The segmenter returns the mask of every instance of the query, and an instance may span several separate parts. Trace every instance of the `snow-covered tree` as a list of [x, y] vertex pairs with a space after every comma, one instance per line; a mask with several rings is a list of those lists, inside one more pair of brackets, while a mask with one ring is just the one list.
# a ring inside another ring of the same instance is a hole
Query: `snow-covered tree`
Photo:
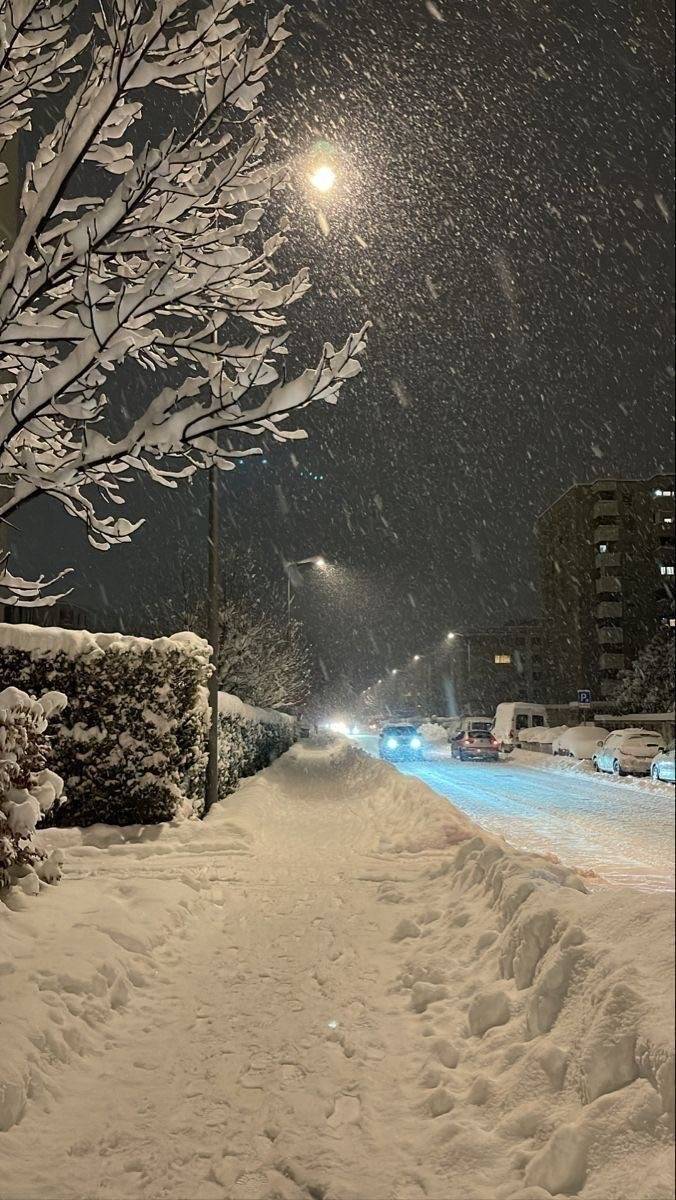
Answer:
[[665, 628], [658, 632], [639, 655], [631, 668], [621, 673], [614, 699], [624, 713], [651, 713], [672, 711], [674, 707], [674, 697], [676, 678], [675, 639], [673, 630]]
[[263, 708], [301, 707], [307, 699], [310, 683], [310, 656], [298, 622], [282, 620], [259, 606], [243, 600], [226, 600], [220, 609], [220, 633], [218, 675], [220, 689], [235, 695], [245, 702]]
[[[102, 550], [129, 539], [140, 523], [112, 514], [124, 501], [123, 486], [138, 472], [169, 488], [202, 467], [232, 468], [239, 456], [261, 453], [261, 439], [288, 440], [306, 435], [285, 425], [289, 414], [318, 399], [334, 403], [343, 382], [359, 372], [366, 328], [349, 336], [339, 350], [326, 343], [317, 365], [288, 380], [283, 365], [287, 349], [286, 311], [310, 286], [305, 268], [286, 281], [273, 280], [275, 255], [285, 241], [283, 220], [271, 226], [268, 201], [285, 182], [285, 164], [265, 165], [266, 135], [259, 106], [269, 65], [289, 35], [284, 26], [285, 9], [264, 21], [259, 38], [239, 21], [240, 0], [101, 0], [92, 31], [74, 37], [69, 24], [77, 0], [0, 0], [0, 155], [12, 139], [29, 135], [38, 103], [42, 127], [59, 94], [61, 113], [41, 137], [23, 180], [16, 236], [0, 255], [0, 519], [8, 519], [36, 495], [48, 495], [85, 524], [90, 543]], [[166, 112], [165, 89], [181, 94], [178, 128], [167, 117], [161, 136], [151, 142], [143, 105], [154, 103], [153, 129]], [[131, 363], [142, 370], [142, 395], [136, 407], [123, 403], [119, 367]], [[40, 586], [8, 577], [9, 592], [23, 603], [39, 602]]]

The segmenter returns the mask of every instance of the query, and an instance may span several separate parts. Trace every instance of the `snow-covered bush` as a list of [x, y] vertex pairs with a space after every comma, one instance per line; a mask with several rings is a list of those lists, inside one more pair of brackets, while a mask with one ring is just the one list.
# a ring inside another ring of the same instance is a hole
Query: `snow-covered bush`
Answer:
[[59, 692], [49, 692], [37, 699], [11, 685], [0, 692], [0, 894], [16, 882], [29, 894], [37, 894], [41, 879], [47, 882], [56, 882], [60, 876], [58, 855], [47, 856], [36, 847], [34, 840], [36, 826], [63, 795], [63, 780], [47, 765], [53, 757], [47, 732], [49, 718], [61, 712], [67, 703], [66, 696]]
[[242, 703], [238, 698], [225, 693], [219, 693], [219, 798], [223, 799], [234, 790], [239, 779], [263, 769], [288, 749], [296, 739], [296, 723], [292, 718], [271, 711], [254, 708]]
[[[56, 688], [72, 697], [55, 730], [51, 762], [65, 781], [67, 798], [46, 813], [45, 823], [63, 826], [147, 824], [203, 813], [209, 718], [206, 684], [210, 668], [210, 648], [205, 641], [188, 632], [154, 640], [120, 635], [0, 624], [0, 681], [14, 679], [30, 693]], [[295, 741], [295, 722], [286, 715], [247, 706], [235, 697], [221, 694], [219, 706], [219, 796], [230, 794], [240, 778], [261, 770]]]
[[56, 687], [72, 698], [57, 730], [53, 746], [53, 764], [65, 782], [67, 798], [47, 815], [47, 823], [69, 825], [150, 823], [201, 812], [203, 804], [208, 710], [204, 694], [209, 668], [209, 646], [191, 633], [153, 640], [124, 636], [0, 624], [0, 683], [10, 679], [34, 694]]

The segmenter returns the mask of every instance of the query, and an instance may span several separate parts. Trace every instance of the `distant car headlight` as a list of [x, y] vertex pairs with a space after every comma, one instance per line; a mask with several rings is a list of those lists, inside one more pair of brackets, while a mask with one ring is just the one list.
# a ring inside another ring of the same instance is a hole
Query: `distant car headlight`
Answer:
[[395, 737], [389, 737], [386, 742], [387, 748], [392, 749], [396, 749], [398, 742]]
[[412, 749], [417, 750], [421, 748], [422, 744], [420, 737], [413, 737], [411, 740], [410, 745]]

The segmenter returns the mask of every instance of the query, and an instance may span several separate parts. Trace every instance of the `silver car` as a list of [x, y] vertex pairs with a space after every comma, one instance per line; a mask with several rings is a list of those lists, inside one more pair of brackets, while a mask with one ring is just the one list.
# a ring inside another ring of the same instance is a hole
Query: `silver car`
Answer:
[[626, 774], [650, 774], [651, 764], [656, 755], [664, 750], [664, 745], [659, 736], [653, 731], [636, 727], [625, 728], [610, 733], [601, 747], [594, 752], [592, 759], [597, 771], [611, 773], [618, 776]]
[[651, 779], [655, 781], [676, 782], [676, 753], [675, 748], [676, 744], [673, 740], [667, 749], [657, 754], [652, 761], [650, 771]]

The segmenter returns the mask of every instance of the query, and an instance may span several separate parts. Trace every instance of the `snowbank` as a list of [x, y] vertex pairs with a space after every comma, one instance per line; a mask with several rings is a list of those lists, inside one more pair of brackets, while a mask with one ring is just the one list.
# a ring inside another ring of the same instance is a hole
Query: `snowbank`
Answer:
[[448, 730], [436, 723], [429, 722], [421, 725], [418, 730], [419, 734], [428, 745], [440, 745], [448, 743]]
[[[66, 880], [6, 921], [0, 935], [0, 990], [5, 1050], [0, 1058], [0, 1125], [14, 1128], [0, 1138], [0, 1169], [8, 1195], [216, 1196], [380, 1200], [384, 1196], [442, 1200], [545, 1200], [578, 1194], [584, 1200], [670, 1200], [673, 1190], [668, 1116], [673, 1093], [672, 915], [669, 897], [617, 890], [589, 895], [575, 873], [485, 834], [425, 785], [364, 754], [354, 744], [325, 738], [299, 744], [197, 823], [129, 830], [53, 830], [40, 836], [71, 839]], [[113, 1087], [93, 1083], [102, 1068]]]

